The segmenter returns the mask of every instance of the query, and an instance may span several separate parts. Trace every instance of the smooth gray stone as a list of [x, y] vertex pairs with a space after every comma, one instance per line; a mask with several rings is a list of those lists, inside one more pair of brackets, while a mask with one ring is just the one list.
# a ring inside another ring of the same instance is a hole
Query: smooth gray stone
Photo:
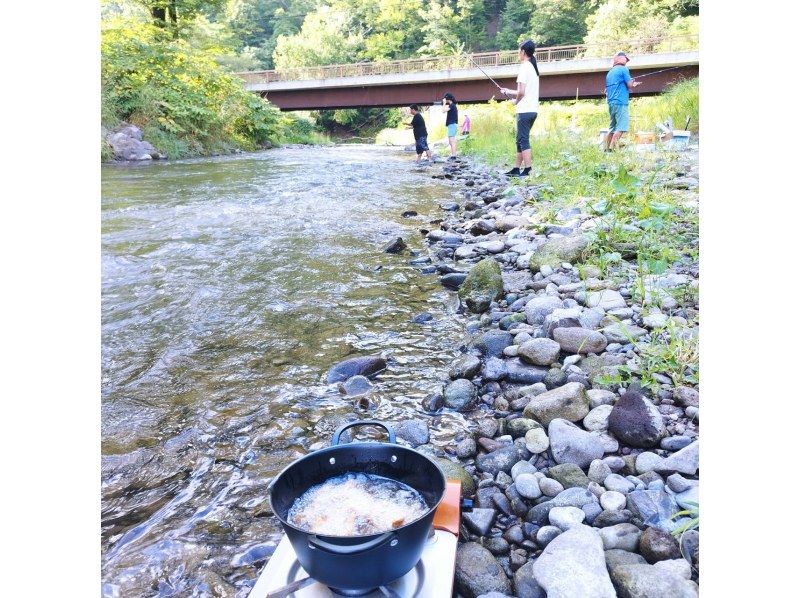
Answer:
[[512, 592], [511, 583], [496, 558], [485, 548], [474, 542], [469, 542], [464, 544], [460, 544], [457, 550], [455, 568], [455, 582], [456, 590], [466, 598], [474, 598], [493, 591], [509, 594]]
[[473, 508], [472, 511], [467, 511], [462, 514], [462, 518], [468, 529], [480, 536], [487, 536], [496, 518], [497, 513], [494, 509], [486, 508]]

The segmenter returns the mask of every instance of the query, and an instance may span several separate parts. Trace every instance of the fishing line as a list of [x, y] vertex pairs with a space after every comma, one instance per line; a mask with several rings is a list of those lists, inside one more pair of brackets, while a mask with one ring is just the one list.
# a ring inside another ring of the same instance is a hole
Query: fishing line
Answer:
[[[681, 65], [660, 70], [633, 77], [630, 79], [634, 80], [647, 77], [653, 75], [668, 71], [684, 68], [685, 65]], [[623, 81], [615, 83], [610, 85], [606, 85], [606, 90], [617, 85], [620, 85], [626, 83]]]
[[453, 44], [451, 39], [447, 36], [443, 36], [445, 40], [451, 48], [457, 52], [459, 56], [466, 56], [478, 70], [492, 82], [497, 88], [508, 100], [512, 99], [504, 92], [502, 87], [489, 75], [483, 69], [472, 57], [471, 54], [461, 51]]

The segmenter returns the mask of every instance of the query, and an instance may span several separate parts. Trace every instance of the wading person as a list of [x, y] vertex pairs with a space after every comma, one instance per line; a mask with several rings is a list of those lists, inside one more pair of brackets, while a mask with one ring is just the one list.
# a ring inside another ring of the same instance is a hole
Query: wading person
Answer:
[[426, 153], [429, 161], [433, 161], [432, 151], [429, 148], [427, 142], [427, 131], [425, 122], [418, 105], [412, 104], [410, 107], [412, 118], [411, 122], [406, 125], [407, 128], [413, 128], [413, 132], [416, 146], [417, 162], [421, 161], [422, 154]]
[[504, 174], [508, 176], [528, 176], [531, 171], [532, 157], [531, 159], [530, 131], [537, 117], [539, 100], [539, 73], [535, 55], [535, 43], [531, 40], [527, 40], [520, 46], [518, 56], [521, 64], [518, 73], [516, 90], [504, 89], [500, 90], [508, 96], [515, 96], [510, 102], [515, 105], [517, 122], [516, 127], [516, 157], [514, 167]]
[[456, 141], [458, 117], [458, 110], [456, 100], [452, 93], [444, 93], [442, 104], [443, 112], [447, 114], [445, 124], [447, 128], [447, 133], [450, 150], [450, 156], [447, 160], [455, 160], [457, 152], [456, 147]]
[[605, 151], [613, 151], [622, 135], [629, 130], [629, 92], [640, 83], [633, 80], [626, 65], [629, 59], [624, 52], [620, 52], [614, 57], [612, 65], [606, 77], [606, 93], [610, 119], [609, 130], [605, 139]]

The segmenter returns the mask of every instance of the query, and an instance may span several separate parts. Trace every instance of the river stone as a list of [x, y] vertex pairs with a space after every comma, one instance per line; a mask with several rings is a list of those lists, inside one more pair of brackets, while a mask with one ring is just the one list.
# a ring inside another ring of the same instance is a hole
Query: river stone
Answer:
[[640, 555], [636, 553], [618, 549], [613, 549], [605, 551], [606, 565], [610, 574], [614, 568], [622, 565], [637, 564], [647, 564], [646, 560]]
[[640, 537], [642, 532], [634, 525], [630, 523], [622, 523], [612, 526], [601, 528], [599, 532], [605, 550], [619, 549], [631, 552], [635, 552], [638, 546]]
[[508, 594], [512, 592], [511, 584], [503, 569], [493, 555], [486, 548], [474, 542], [469, 542], [459, 545], [457, 550], [455, 566], [455, 587], [466, 598], [476, 598], [481, 595], [494, 591]]
[[610, 580], [601, 541], [597, 534], [588, 526], [578, 525], [561, 534], [547, 545], [533, 566], [533, 574], [538, 584], [545, 590], [547, 598], [616, 598], [616, 594]]
[[635, 466], [637, 474], [642, 474], [653, 471], [657, 465], [663, 461], [663, 457], [649, 451], [645, 451], [636, 456]]
[[604, 454], [603, 443], [594, 435], [585, 431], [569, 421], [562, 419], [553, 419], [548, 426], [548, 436], [550, 440], [550, 449], [555, 461], [560, 464], [573, 463], [582, 468], [588, 468], [593, 460], [602, 458]]
[[511, 435], [513, 439], [524, 437], [529, 430], [543, 427], [537, 421], [525, 417], [521, 418], [516, 418], [506, 422], [505, 432]]
[[697, 598], [699, 594], [695, 583], [657, 567], [646, 564], [630, 564], [616, 566], [611, 572], [614, 585], [620, 598]]
[[618, 308], [626, 308], [626, 301], [618, 291], [609, 289], [602, 290], [589, 293], [586, 298], [586, 305], [591, 308], [596, 307], [600, 307], [607, 311]]
[[535, 325], [540, 325], [544, 321], [545, 317], [555, 310], [563, 307], [563, 301], [557, 297], [549, 295], [533, 297], [525, 306], [525, 312], [528, 324]]
[[537, 530], [535, 536], [536, 544], [543, 548], [562, 533], [562, 530], [552, 525], [544, 525]]
[[[484, 381], [498, 381], [504, 379], [508, 374], [507, 362], [505, 360], [495, 357], [488, 357], [485, 362], [481, 374]], [[513, 346], [505, 349], [513, 348]]]
[[511, 476], [514, 481], [517, 477], [522, 474], [532, 474], [536, 473], [536, 469], [529, 461], [521, 460], [514, 464], [511, 470]]
[[592, 461], [589, 467], [588, 475], [589, 479], [598, 484], [602, 484], [605, 480], [612, 472], [611, 468], [601, 459], [597, 459]]
[[607, 347], [607, 341], [605, 336], [599, 332], [580, 327], [570, 327], [562, 328], [555, 328], [552, 332], [553, 338], [564, 352], [576, 354], [601, 353]]
[[391, 253], [395, 254], [400, 253], [408, 247], [401, 237], [396, 237], [385, 246], [383, 250], [386, 253]]
[[533, 567], [536, 560], [532, 560], [527, 562], [514, 573], [514, 592], [517, 598], [547, 598], [546, 593], [536, 581], [533, 575]]
[[534, 273], [539, 272], [542, 266], [547, 265], [554, 269], [560, 267], [562, 263], [567, 262], [573, 264], [582, 262], [581, 258], [589, 243], [588, 237], [579, 234], [565, 237], [548, 239], [546, 242], [535, 250], [529, 261], [529, 268]]
[[554, 364], [544, 377], [543, 381], [547, 389], [550, 390], [562, 386], [567, 383], [568, 379], [567, 373], [557, 366], [559, 364]]
[[462, 519], [470, 531], [480, 536], [487, 536], [498, 513], [493, 508], [473, 508], [472, 510], [462, 513]]
[[430, 438], [427, 422], [419, 419], [402, 420], [394, 424], [394, 427], [397, 437], [407, 441], [414, 448], [429, 442]]
[[695, 475], [699, 467], [699, 442], [696, 441], [673, 454], [660, 462], [654, 467], [654, 471], [661, 473], [669, 473], [676, 472], [691, 475]]
[[524, 473], [517, 476], [515, 480], [515, 487], [518, 493], [525, 498], [532, 499], [539, 498], [542, 494], [539, 485], [539, 478], [529, 473]]
[[551, 509], [548, 515], [550, 523], [563, 531], [566, 531], [582, 523], [586, 517], [585, 512], [579, 508], [568, 506], [566, 507], [556, 507]]
[[646, 334], [647, 330], [631, 324], [626, 324], [622, 322], [617, 322], [601, 329], [602, 334], [607, 338], [609, 342], [624, 343], [628, 343]]
[[615, 404], [608, 418], [608, 431], [621, 442], [632, 447], [647, 448], [656, 446], [665, 431], [663, 417], [656, 406], [643, 395], [635, 390], [628, 390]]
[[164, 157], [160, 153], [152, 144], [147, 141], [143, 140], [143, 134], [140, 128], [134, 125], [123, 123], [106, 136], [106, 140], [110, 146], [116, 160], [133, 161], [143, 161], [157, 159]]
[[503, 283], [502, 274], [499, 263], [492, 258], [485, 258], [473, 267], [458, 291], [459, 298], [466, 303], [468, 309], [475, 313], [482, 313], [487, 311], [492, 301], [499, 300], [503, 294]]
[[573, 463], [565, 463], [554, 466], [549, 469], [549, 476], [556, 480], [565, 488], [587, 488], [590, 482], [589, 479], [579, 466]]
[[365, 356], [348, 359], [338, 363], [331, 367], [327, 374], [327, 383], [331, 384], [333, 383], [345, 381], [354, 376], [359, 375], [370, 377], [385, 369], [386, 367], [386, 362], [381, 356]]
[[564, 487], [561, 483], [554, 479], [545, 477], [539, 479], [539, 486], [541, 491], [543, 495], [550, 497], [554, 497], [564, 490]]
[[681, 557], [676, 559], [665, 560], [654, 563], [654, 567], [673, 574], [688, 580], [690, 580], [692, 575], [691, 566], [684, 558]]
[[524, 364], [519, 358], [514, 358], [506, 360], [507, 379], [510, 383], [529, 385], [542, 382], [549, 371], [546, 368]]
[[459, 378], [447, 385], [444, 389], [443, 393], [445, 406], [458, 411], [468, 411], [474, 407], [477, 400], [477, 390], [473, 383], [463, 378]]
[[456, 456], [460, 459], [467, 459], [475, 456], [477, 449], [476, 441], [470, 437], [466, 437], [456, 444]]
[[591, 409], [595, 409], [600, 406], [604, 405], [611, 406], [616, 402], [618, 395], [608, 390], [602, 389], [591, 389], [587, 391], [587, 395]]
[[444, 405], [444, 398], [441, 391], [436, 391], [429, 394], [422, 400], [421, 405], [423, 410], [430, 413], [440, 410]]
[[528, 430], [525, 435], [525, 446], [532, 454], [540, 454], [546, 451], [550, 447], [550, 442], [546, 432], [541, 426]]
[[433, 459], [442, 471], [446, 480], [459, 481], [462, 485], [462, 496], [472, 496], [475, 492], [476, 488], [475, 483], [471, 475], [458, 463], [445, 458], [438, 457]]
[[612, 410], [612, 405], [598, 405], [598, 406], [591, 409], [591, 410], [583, 420], [583, 426], [588, 430], [593, 431], [606, 430], [608, 425], [608, 418]]
[[534, 338], [519, 346], [518, 354], [522, 360], [531, 365], [548, 366], [557, 361], [561, 349], [558, 343], [548, 338]]
[[502, 357], [504, 348], [513, 345], [513, 335], [508, 332], [494, 329], [486, 332], [479, 336], [472, 342], [473, 346], [479, 350], [484, 357]]
[[367, 377], [361, 375], [357, 375], [348, 379], [339, 386], [340, 391], [349, 396], [356, 396], [364, 394], [370, 391], [373, 387], [373, 386]]
[[493, 476], [502, 471], [509, 474], [514, 464], [519, 460], [519, 455], [516, 446], [513, 445], [501, 448], [486, 454], [480, 455], [476, 458], [476, 465], [479, 471], [491, 473]]
[[461, 286], [467, 277], [467, 273], [459, 272], [451, 272], [440, 277], [440, 282], [443, 286], [452, 290], [458, 290]]
[[649, 564], [653, 564], [659, 561], [675, 559], [682, 559], [682, 557], [678, 543], [673, 535], [657, 528], [653, 527], [648, 527], [642, 534], [640, 538], [639, 551]]
[[634, 490], [635, 486], [631, 481], [616, 473], [612, 473], [603, 481], [603, 485], [609, 490], [611, 490], [626, 494]]
[[693, 407], [699, 407], [699, 392], [694, 388], [682, 386], [678, 386], [673, 391], [673, 396], [677, 404], [686, 407], [692, 406]]
[[626, 505], [627, 500], [625, 495], [619, 492], [613, 491], [605, 491], [600, 497], [600, 504], [604, 510], [611, 511], [618, 511], [623, 509]]
[[589, 408], [584, 386], [577, 382], [572, 382], [533, 397], [524, 410], [525, 417], [535, 419], [546, 426], [555, 419], [565, 419], [572, 422], [579, 421], [588, 414]]
[[587, 376], [594, 386], [598, 386], [599, 382], [597, 379], [603, 376], [614, 376], [618, 374], [620, 367], [626, 364], [627, 358], [622, 354], [604, 353], [600, 355], [589, 355], [585, 357], [577, 364], [580, 369], [585, 372]]
[[471, 379], [480, 371], [481, 365], [481, 361], [476, 356], [470, 355], [462, 355], [450, 363], [449, 375], [452, 380], [462, 378]]

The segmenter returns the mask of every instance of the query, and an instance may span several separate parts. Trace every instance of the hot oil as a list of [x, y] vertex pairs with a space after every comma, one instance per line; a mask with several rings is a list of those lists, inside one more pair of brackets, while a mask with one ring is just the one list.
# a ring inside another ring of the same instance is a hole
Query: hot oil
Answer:
[[419, 492], [399, 481], [371, 474], [357, 473], [347, 473], [311, 487], [295, 501], [288, 513], [288, 522], [306, 532], [332, 536], [356, 536], [376, 534], [396, 529], [419, 518], [430, 509]]

